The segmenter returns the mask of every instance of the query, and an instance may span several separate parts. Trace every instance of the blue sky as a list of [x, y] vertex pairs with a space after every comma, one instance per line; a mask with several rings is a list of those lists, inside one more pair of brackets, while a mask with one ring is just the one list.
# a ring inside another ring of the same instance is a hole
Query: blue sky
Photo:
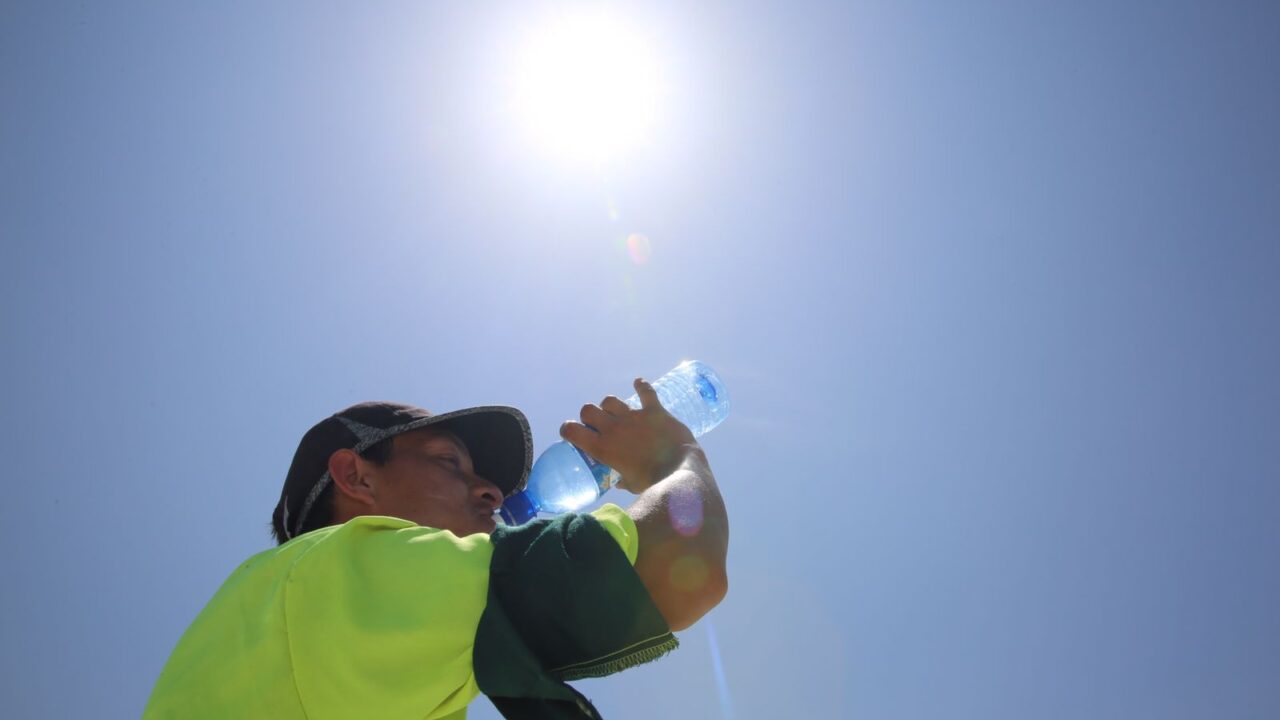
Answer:
[[[597, 167], [557, 161], [515, 129], [500, 92], [512, 42], [567, 3], [6, 3], [0, 12], [0, 324], [3, 338], [6, 578], [0, 589], [5, 716], [135, 718], [179, 634], [240, 560], [270, 545], [267, 522], [298, 437], [316, 420], [357, 400], [395, 398], [439, 411], [494, 402], [523, 408], [542, 449], [579, 406], [696, 357], [718, 369], [735, 401], [731, 417], [704, 441], [731, 510], [730, 595], [712, 615], [729, 703], [718, 692], [707, 624], [684, 632], [681, 652], [625, 675], [580, 684], [608, 718], [1270, 718], [1280, 715], [1280, 379], [1280, 287], [1280, 11], [1272, 3], [867, 3], [605, 3], [656, 42], [667, 87], [654, 128], [632, 151]], [[651, 257], [637, 264], [624, 243], [633, 232], [650, 238]], [[482, 698], [471, 717], [499, 717]]]

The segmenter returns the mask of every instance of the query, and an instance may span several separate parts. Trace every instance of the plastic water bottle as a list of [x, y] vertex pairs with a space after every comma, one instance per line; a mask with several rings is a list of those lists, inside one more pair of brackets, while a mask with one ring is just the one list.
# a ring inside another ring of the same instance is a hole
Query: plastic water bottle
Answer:
[[[559, 441], [552, 445], [538, 457], [533, 466], [525, 489], [508, 498], [501, 509], [501, 517], [507, 525], [521, 524], [533, 518], [537, 512], [558, 513], [575, 511], [594, 501], [621, 479], [619, 473], [599, 462], [566, 441]], [[652, 383], [661, 405], [677, 419], [688, 427], [695, 437], [701, 436], [722, 422], [729, 410], [729, 400], [723, 383], [711, 368], [698, 361], [686, 361]], [[634, 393], [625, 403], [634, 409], [641, 409], [641, 401]]]

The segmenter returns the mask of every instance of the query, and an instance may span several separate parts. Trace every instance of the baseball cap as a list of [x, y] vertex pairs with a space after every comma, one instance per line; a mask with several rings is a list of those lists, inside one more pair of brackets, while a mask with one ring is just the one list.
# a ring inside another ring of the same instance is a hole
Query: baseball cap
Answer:
[[531, 466], [532, 448], [531, 432], [526, 418], [518, 409], [505, 406], [481, 406], [437, 414], [411, 405], [380, 401], [359, 403], [338, 412], [314, 425], [301, 439], [285, 481], [273, 520], [290, 540], [299, 533], [319, 496], [332, 480], [328, 470], [329, 457], [339, 449], [351, 449], [359, 453], [384, 440], [409, 431], [427, 427], [438, 427], [454, 433], [467, 447], [477, 474], [494, 483], [507, 497], [523, 488]]

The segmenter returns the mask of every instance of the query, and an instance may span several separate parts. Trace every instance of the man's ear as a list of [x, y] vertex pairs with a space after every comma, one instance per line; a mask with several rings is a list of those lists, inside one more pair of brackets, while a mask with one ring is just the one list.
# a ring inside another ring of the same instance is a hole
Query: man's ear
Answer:
[[372, 507], [375, 502], [374, 490], [369, 478], [362, 470], [363, 459], [351, 449], [339, 449], [330, 456], [328, 466], [329, 473], [332, 478], [338, 494], [347, 500], [361, 507]]

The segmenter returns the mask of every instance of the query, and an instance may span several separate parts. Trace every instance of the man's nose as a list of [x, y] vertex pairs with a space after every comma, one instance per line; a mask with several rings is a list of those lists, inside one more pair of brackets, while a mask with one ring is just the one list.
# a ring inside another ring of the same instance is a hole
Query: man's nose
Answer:
[[503, 499], [503, 493], [494, 483], [479, 475], [473, 475], [474, 480], [472, 488], [472, 495], [488, 504], [491, 508], [496, 509], [502, 505]]

